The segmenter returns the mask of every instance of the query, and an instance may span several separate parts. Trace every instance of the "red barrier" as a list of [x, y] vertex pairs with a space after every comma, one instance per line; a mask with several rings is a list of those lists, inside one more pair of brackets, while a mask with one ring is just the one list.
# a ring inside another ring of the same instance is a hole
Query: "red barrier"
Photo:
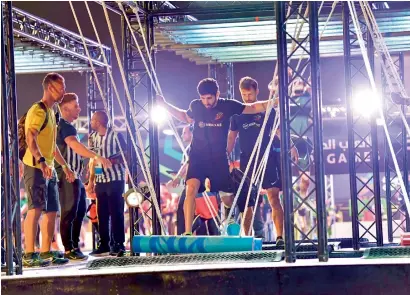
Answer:
[[401, 240], [400, 245], [403, 246], [410, 246], [410, 232], [406, 232], [408, 233], [403, 233], [401, 236]]

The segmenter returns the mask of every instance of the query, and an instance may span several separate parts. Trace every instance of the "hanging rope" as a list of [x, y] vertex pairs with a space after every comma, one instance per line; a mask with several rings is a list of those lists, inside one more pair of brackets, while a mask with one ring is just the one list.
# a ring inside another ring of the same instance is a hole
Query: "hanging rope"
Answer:
[[[276, 115], [273, 129], [270, 140], [266, 149], [264, 157], [264, 161], [262, 165], [261, 165], [263, 168], [262, 172], [259, 177], [259, 184], [257, 192], [258, 192], [256, 198], [255, 206], [256, 208], [258, 203], [259, 204], [260, 193], [265, 175], [266, 171], [269, 154], [273, 142], [273, 138], [272, 135], [276, 135], [276, 131], [279, 127], [279, 119]], [[253, 214], [248, 234], [249, 236], [253, 227], [254, 221], [256, 214], [256, 210], [253, 210]]]
[[[326, 30], [327, 26], [331, 19], [339, 1], [334, 1], [330, 12], [327, 18], [323, 28], [321, 32], [319, 37], [319, 41], [322, 39], [323, 35]], [[297, 72], [299, 68], [302, 60], [303, 59], [307, 56], [304, 54], [302, 54], [299, 59], [298, 63], [296, 67], [296, 70]], [[324, 2], [323, 0], [322, 3], [318, 11], [318, 15], [320, 15]], [[307, 68], [308, 67], [304, 67], [302, 70], [301, 74], [302, 78], [304, 74]], [[305, 44], [309, 43], [308, 42], [308, 40], [304, 40]], [[310, 60], [310, 55], [309, 58]]]
[[[70, 0], [69, 2], [70, 6], [80, 35], [81, 36], [83, 45], [85, 49], [86, 55], [90, 62], [90, 66], [94, 77], [99, 91], [102, 98], [104, 107], [106, 111], [110, 123], [113, 127], [113, 119], [109, 110], [107, 100], [103, 91], [95, 69], [88, 49], [86, 45], [85, 39], [74, 8]], [[115, 138], [116, 142], [120, 149], [120, 153], [124, 163], [127, 172], [130, 176], [130, 170], [124, 152], [116, 134], [115, 133]], [[136, 192], [136, 186], [132, 177], [130, 177], [131, 186]], [[111, 70], [106, 60], [104, 61], [107, 69], [107, 71], [111, 73]], [[101, 43], [99, 43], [102, 52], [104, 52]], [[143, 216], [144, 220], [146, 216], [144, 211]], [[105, 53], [103, 53], [103, 54], [105, 58]]]
[[[357, 36], [367, 72], [368, 74], [374, 97], [377, 97], [377, 89], [373, 73], [370, 64], [369, 58], [368, 58], [364, 40], [360, 28], [359, 20], [354, 5], [351, 1], [347, 1], [348, 5]], [[388, 144], [394, 165], [398, 179], [406, 205], [408, 214], [410, 214], [410, 202], [409, 198], [403, 179], [397, 160], [392, 144], [389, 132], [388, 131], [382, 108], [380, 104], [377, 105], [379, 112], [380, 118], [382, 119], [383, 127]]]
[[[132, 37], [139, 53], [142, 61], [156, 94], [163, 96], [163, 92], [162, 92], [156, 72], [155, 68], [153, 64], [151, 56], [149, 53], [151, 49], [147, 46], [146, 38], [144, 33], [141, 34], [146, 49], [148, 53], [148, 57], [150, 65], [150, 68], [147, 64], [145, 56], [142, 51], [133, 29], [131, 25], [127, 15], [124, 9], [122, 4], [118, 1], [118, 5], [123, 14], [123, 16], [126, 22]], [[176, 139], [185, 157], [188, 157], [185, 150], [183, 145], [182, 140], [178, 133], [175, 125], [172, 119], [167, 116], [167, 121], [171, 129], [174, 133]], [[139, 18], [138, 10], [135, 7], [133, 10], [137, 17], [140, 31], [143, 32], [143, 28]]]
[[[124, 71], [119, 52], [115, 39], [108, 13], [104, 0], [101, 3], [103, 7], [104, 13], [113, 45], [114, 50], [117, 58], [117, 62], [120, 70], [121, 76], [125, 90], [127, 101], [128, 99], [130, 109], [133, 116], [134, 122], [137, 123], [136, 118], [136, 114], [133, 101], [132, 101]], [[159, 221], [164, 232], [166, 228], [163, 224], [163, 222], [160, 209], [155, 191], [151, 188], [153, 188], [153, 183], [152, 178], [150, 173], [147, 173], [148, 178], [148, 182], [151, 183], [150, 189], [152, 202], [156, 211]], [[144, 146], [139, 128], [134, 128], [136, 129], [137, 137], [139, 142], [142, 147]], [[148, 160], [144, 151], [143, 154], [143, 164], [145, 165], [145, 169], [149, 170]], [[136, 123], [135, 126], [139, 126]]]
[[[394, 86], [391, 80], [393, 75], [394, 81], [399, 89], [400, 95], [407, 98], [407, 93], [403, 83], [397, 70], [393, 60], [385, 43], [383, 37], [380, 32], [374, 15], [370, 7], [367, 3], [360, 2], [360, 3], [366, 23], [377, 52], [379, 53], [379, 56], [384, 56], [387, 63], [388, 63], [389, 67], [386, 67], [385, 63], [381, 61], [381, 66], [389, 86], [391, 92], [397, 92], [397, 90]], [[399, 109], [400, 116], [407, 131], [407, 135], [410, 136], [410, 128], [403, 111]]]
[[206, 192], [203, 192], [202, 195], [209, 210], [213, 219], [213, 220], [218, 227], [219, 232], [221, 231], [220, 226], [222, 223], [222, 221], [218, 213], [208, 195]]
[[[258, 187], [257, 196], [257, 202], [258, 202], [261, 189], [266, 170], [267, 162], [272, 144], [277, 130], [279, 126], [279, 120], [278, 116], [275, 116], [275, 120], [274, 127], [271, 133], [269, 142], [256, 175], [253, 174], [251, 179], [251, 184], [255, 183], [259, 183]], [[307, 6], [305, 11], [304, 16], [298, 29], [299, 21], [299, 17], [303, 6], [303, 2], [299, 7], [299, 12], [294, 32], [296, 33], [295, 39], [299, 40], [302, 29], [308, 15], [309, 11], [309, 6]], [[293, 54], [296, 50], [297, 43], [294, 39], [292, 43], [291, 54]], [[278, 64], [276, 64], [273, 82], [276, 78], [278, 68]], [[246, 202], [245, 208], [247, 208], [249, 200], [250, 192], [252, 190], [248, 190], [248, 196]], [[251, 220], [251, 224], [253, 224], [256, 210], [254, 210], [252, 219]], [[287, 19], [290, 14], [290, 9], [291, 5], [289, 5], [287, 13]], [[246, 210], [242, 222], [242, 228], [244, 223], [246, 216]], [[273, 91], [271, 91], [269, 95], [273, 97]], [[257, 162], [255, 161], [254, 172], [256, 168]], [[323, 6], [324, 2], [323, 0], [320, 9]], [[289, 86], [289, 92], [291, 87], [291, 83]]]
[[[245, 204], [245, 209], [242, 217], [241, 228], [241, 233], [243, 233], [242, 229], [243, 229], [246, 218], [247, 211], [246, 209], [249, 203], [253, 183], [255, 183], [255, 172], [259, 164], [267, 166], [267, 161], [265, 162], [258, 163], [262, 140], [264, 135], [266, 125], [271, 111], [274, 105], [273, 98], [273, 91], [271, 91], [268, 99], [269, 103], [267, 109], [265, 113], [265, 117], [254, 148], [253, 150], [247, 166], [244, 172], [244, 176], [240, 184], [232, 205], [227, 218], [227, 221], [229, 221], [232, 215], [243, 186], [244, 182], [249, 171], [250, 166], [256, 154], [255, 162], [253, 167], [251, 179]], [[272, 130], [270, 141], [273, 141], [273, 139], [276, 134], [276, 130]], [[276, 64], [273, 80], [273, 82], [277, 75], [278, 65]], [[291, 10], [291, 5], [288, 5], [287, 18], [290, 16]], [[293, 42], [292, 47], [292, 53], [295, 52], [296, 42]], [[299, 39], [301, 29], [300, 29], [295, 39]], [[295, 30], [296, 32], [298, 25], [298, 21], [296, 24]], [[302, 3], [299, 7], [299, 11], [301, 11]], [[278, 118], [278, 116], [275, 116], [275, 119]], [[260, 190], [256, 192], [259, 194]], [[304, 22], [303, 19], [302, 26]], [[253, 223], [253, 221], [250, 222]]]
[[[138, 149], [133, 138], [133, 134], [131, 130], [127, 121], [125, 123], [129, 132], [131, 140], [133, 141], [134, 148], [137, 156], [137, 158], [140, 162], [141, 167], [143, 167], [142, 171], [146, 178], [148, 187], [150, 191], [154, 206], [156, 210], [159, 217], [161, 216], [160, 213], [158, 203], [156, 199], [156, 195], [152, 185], [151, 175], [145, 171], [149, 170], [147, 168], [147, 164], [146, 166], [142, 165], [147, 163], [146, 162], [142, 162], [139, 156]], [[117, 98], [124, 116], [125, 116], [125, 112], [120, 99], [116, 86], [115, 82], [113, 79], [112, 74], [109, 68], [107, 67]], [[103, 48], [97, 31], [96, 30], [93, 18], [86, 2], [85, 4], [89, 13], [90, 18], [97, 37], [99, 41], [100, 48]], [[140, 145], [143, 147], [141, 136], [137, 128], [137, 136], [139, 140]], [[162, 218], [159, 218], [161, 227], [165, 233], [165, 228], [163, 224]], [[106, 57], [102, 49], [102, 53], [107, 66], [108, 64]], [[135, 116], [133, 116], [135, 126], [139, 126], [135, 120]], [[131, 105], [131, 113], [134, 114], [133, 109]], [[128, 90], [127, 84], [125, 86], [126, 90]], [[104, 2], [102, 4], [104, 9]], [[118, 60], [118, 54], [117, 56], [117, 62]], [[146, 160], [145, 158], [144, 156], [144, 160]], [[110, 28], [110, 23], [109, 26]], [[112, 34], [112, 29], [111, 32]]]

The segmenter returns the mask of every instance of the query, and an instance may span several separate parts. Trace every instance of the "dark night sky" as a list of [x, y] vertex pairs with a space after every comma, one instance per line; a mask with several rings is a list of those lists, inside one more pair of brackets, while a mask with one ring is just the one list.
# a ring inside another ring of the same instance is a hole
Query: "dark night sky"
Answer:
[[[194, 63], [185, 60], [171, 52], [158, 52], [157, 57], [157, 71], [160, 83], [166, 98], [172, 103], [182, 108], [187, 108], [190, 101], [196, 97], [196, 86], [199, 80], [207, 76], [207, 66], [198, 66]], [[15, 6], [28, 12], [52, 22], [74, 32], [78, 32], [68, 1], [43, 2], [35, 1], [31, 2], [12, 2]], [[344, 98], [343, 62], [342, 58], [328, 58], [321, 59], [322, 89], [324, 103], [338, 104], [338, 98]], [[261, 91], [260, 99], [264, 99], [268, 94], [267, 86], [273, 75], [274, 69], [274, 62], [261, 62], [257, 63], [237, 63], [234, 67], [235, 85], [237, 85], [240, 78], [244, 76], [251, 76], [257, 79], [260, 85]], [[41, 98], [42, 94], [41, 82], [44, 74], [26, 74], [17, 76], [17, 87], [19, 114], [25, 112], [31, 103]], [[67, 91], [79, 94], [84, 115], [85, 115], [86, 89], [85, 77], [79, 73], [63, 73], [66, 79]], [[103, 43], [112, 47], [107, 25], [100, 5], [93, 2], [88, 2], [92, 12]], [[74, 4], [84, 35], [92, 40], [96, 40], [88, 15], [83, 2], [74, 2]], [[117, 44], [121, 47], [121, 27], [120, 16], [114, 13], [110, 13], [110, 17], [114, 30]], [[123, 89], [114, 52], [112, 60], [115, 78], [122, 95]], [[406, 85], [410, 86], [410, 75], [406, 76]], [[406, 55], [407, 69], [410, 64], [410, 56]], [[240, 99], [238, 91], [235, 87], [235, 98]]]

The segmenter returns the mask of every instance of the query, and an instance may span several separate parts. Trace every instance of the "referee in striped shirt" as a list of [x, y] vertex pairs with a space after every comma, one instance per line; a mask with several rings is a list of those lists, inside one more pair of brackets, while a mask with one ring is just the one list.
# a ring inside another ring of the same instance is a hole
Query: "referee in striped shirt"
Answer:
[[125, 182], [125, 168], [121, 154], [121, 148], [124, 153], [127, 150], [123, 136], [108, 126], [108, 117], [105, 112], [99, 111], [94, 113], [91, 120], [91, 128], [94, 132], [91, 133], [89, 139], [89, 146], [98, 154], [103, 157], [110, 159], [113, 164], [111, 168], [101, 167], [96, 163], [90, 164], [90, 178], [87, 190], [91, 192], [95, 190], [97, 201], [97, 211], [99, 226], [100, 243], [97, 249], [89, 254], [94, 256], [117, 255], [121, 255], [125, 250], [124, 244], [125, 240], [124, 223], [124, 201], [123, 197]]
[[80, 178], [84, 166], [82, 157], [93, 158], [100, 163], [108, 167], [112, 166], [110, 161], [104, 158], [100, 157], [94, 152], [85, 147], [79, 140], [76, 129], [71, 123], [78, 118], [81, 110], [79, 106], [77, 94], [72, 93], [66, 93], [60, 105], [61, 117], [58, 124], [56, 141], [60, 151], [70, 169], [75, 173], [75, 182], [69, 183], [63, 175], [63, 167], [56, 162], [56, 169], [59, 180], [59, 191], [61, 211], [60, 222], [60, 230], [63, 244], [65, 248], [65, 257], [71, 260], [83, 260], [88, 257], [82, 253], [79, 248], [80, 233], [83, 219], [86, 213], [86, 200], [85, 189]]

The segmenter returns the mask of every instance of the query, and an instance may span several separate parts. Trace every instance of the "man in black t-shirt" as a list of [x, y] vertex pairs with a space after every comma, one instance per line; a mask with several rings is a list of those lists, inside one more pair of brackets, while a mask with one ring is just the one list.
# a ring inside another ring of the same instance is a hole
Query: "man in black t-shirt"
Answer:
[[231, 117], [236, 114], [253, 114], [265, 111], [267, 107], [267, 101], [250, 104], [243, 104], [234, 100], [219, 98], [220, 93], [218, 84], [215, 79], [208, 78], [200, 81], [197, 88], [200, 98], [192, 101], [188, 110], [182, 110], [166, 102], [162, 96], [157, 96], [157, 102], [165, 108], [169, 113], [182, 122], [190, 123], [194, 123], [193, 138], [189, 158], [189, 165], [186, 180], [186, 199], [184, 203], [185, 231], [186, 234], [191, 234], [195, 207], [195, 196], [204, 189], [199, 187], [208, 177], [211, 184], [211, 191], [219, 191], [222, 198], [232, 195], [233, 189], [233, 184], [230, 175], [226, 148], [227, 146], [227, 138]]
[[70, 169], [75, 173], [76, 179], [70, 184], [63, 175], [63, 167], [56, 162], [56, 169], [59, 180], [58, 184], [61, 210], [60, 223], [60, 231], [63, 244], [65, 248], [65, 257], [71, 260], [83, 260], [88, 258], [83, 254], [79, 248], [79, 242], [82, 223], [84, 217], [86, 213], [86, 196], [85, 189], [81, 181], [81, 176], [84, 166], [82, 157], [93, 158], [106, 167], [111, 167], [111, 162], [108, 160], [99, 156], [94, 152], [85, 147], [79, 140], [76, 129], [71, 123], [78, 118], [81, 110], [79, 106], [77, 94], [67, 92], [59, 106], [60, 107], [61, 117], [58, 124], [56, 142], [62, 155]]
[[[236, 139], [239, 133], [241, 155], [240, 153], [240, 170], [244, 173], [249, 163], [251, 155], [260, 132], [263, 123], [265, 119], [265, 112], [255, 114], [248, 114], [236, 115], [231, 118], [231, 124], [228, 139], [228, 153], [232, 152]], [[266, 190], [269, 202], [272, 208], [272, 220], [274, 221], [277, 235], [277, 244], [283, 244], [283, 209], [279, 197], [279, 193], [282, 188], [280, 162], [280, 142], [277, 136], [274, 137], [270, 150], [266, 169], [262, 184], [262, 188]], [[257, 101], [257, 96], [259, 92], [257, 81], [250, 77], [245, 77], [240, 80], [239, 87], [242, 98], [245, 103], [253, 103]], [[264, 132], [260, 149], [258, 163], [261, 163], [261, 160], [268, 146], [272, 131], [276, 114], [275, 110], [272, 109], [269, 116]], [[255, 203], [254, 197], [251, 197], [249, 201], [244, 226], [247, 235], [249, 231], [253, 214], [253, 207]], [[240, 193], [238, 201], [238, 205], [240, 212], [244, 212], [249, 186], [244, 185]], [[248, 171], [247, 177], [251, 178], [254, 167], [255, 160], [253, 160]]]

